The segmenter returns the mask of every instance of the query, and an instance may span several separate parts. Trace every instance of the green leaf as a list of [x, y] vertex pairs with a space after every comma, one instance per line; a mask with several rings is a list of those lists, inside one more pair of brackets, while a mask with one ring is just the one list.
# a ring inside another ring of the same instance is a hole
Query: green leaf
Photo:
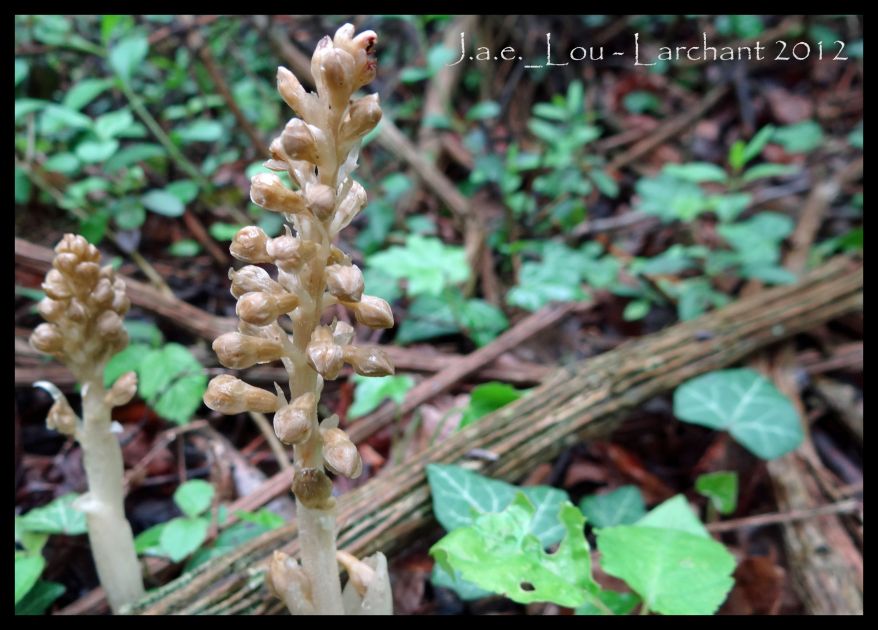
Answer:
[[476, 298], [462, 300], [461, 294], [454, 294], [456, 299], [452, 305], [455, 321], [479, 347], [486, 345], [492, 341], [510, 325], [502, 310], [483, 300]]
[[175, 562], [179, 562], [196, 550], [206, 540], [209, 524], [209, 519], [204, 517], [196, 518], [179, 517], [171, 520], [166, 523], [160, 534], [160, 546], [165, 555]]
[[640, 90], [636, 90], [630, 92], [623, 97], [623, 105], [627, 111], [636, 114], [641, 114], [650, 111], [658, 113], [661, 109], [661, 105], [657, 96], [651, 92]]
[[100, 243], [106, 231], [109, 220], [109, 214], [101, 211], [97, 211], [90, 214], [84, 221], [80, 221], [79, 228], [79, 233], [87, 239], [91, 243], [96, 245]]
[[754, 166], [745, 171], [742, 177], [743, 183], [749, 183], [756, 180], [765, 178], [780, 177], [794, 174], [800, 171], [799, 166], [781, 164], [767, 163]]
[[22, 600], [35, 585], [45, 567], [45, 559], [40, 555], [33, 555], [23, 552], [15, 552], [15, 595], [14, 604], [19, 604]]
[[668, 175], [685, 181], [697, 183], [708, 182], [725, 182], [727, 179], [727, 175], [724, 169], [714, 164], [705, 162], [695, 162], [684, 164], [669, 164], [664, 167], [663, 172]]
[[80, 161], [76, 156], [68, 152], [63, 152], [52, 155], [44, 162], [43, 167], [48, 171], [56, 172], [68, 175], [74, 175], [80, 168]]
[[133, 230], [139, 228], [146, 221], [146, 211], [142, 204], [137, 200], [131, 197], [127, 197], [119, 200], [113, 207], [114, 219], [117, 226], [123, 230]]
[[580, 509], [593, 527], [600, 528], [634, 523], [646, 514], [645, 504], [639, 488], [633, 485], [626, 485], [608, 493], [585, 497], [580, 504]]
[[657, 177], [642, 177], [635, 186], [636, 192], [640, 199], [637, 209], [649, 214], [660, 217], [664, 222], [670, 222], [674, 220], [691, 221], [707, 209], [707, 197], [699, 186], [695, 183], [677, 178], [664, 173]]
[[36, 583], [27, 593], [15, 606], [15, 615], [43, 615], [52, 603], [65, 592], [66, 588], [64, 585], [56, 582], [39, 579]]
[[[187, 572], [213, 558], [227, 554], [247, 542], [275, 528], [253, 522], [239, 522], [222, 531], [209, 547], [203, 547], [195, 551], [188, 560], [184, 568]], [[267, 510], [260, 510], [259, 513], [267, 512]]]
[[118, 148], [119, 144], [118, 140], [113, 139], [109, 140], [86, 140], [79, 143], [75, 149], [76, 156], [84, 163], [89, 164], [102, 162], [112, 156]]
[[163, 342], [163, 335], [160, 329], [153, 323], [138, 320], [126, 319], [124, 322], [124, 326], [132, 343], [143, 343], [153, 347], [158, 347]]
[[489, 382], [475, 387], [472, 391], [468, 407], [466, 408], [460, 421], [459, 429], [471, 424], [482, 417], [515, 401], [522, 397], [523, 392], [507, 384], [496, 382]]
[[155, 189], [141, 196], [141, 201], [146, 208], [158, 214], [170, 217], [179, 217], [184, 213], [185, 207], [178, 197], [165, 190]]
[[94, 130], [97, 135], [103, 139], [112, 139], [124, 132], [134, 125], [134, 117], [129, 108], [121, 108], [123, 109], [114, 110], [100, 116], [95, 121], [94, 126]]
[[165, 191], [177, 197], [181, 203], [186, 204], [190, 203], [196, 199], [199, 191], [198, 184], [192, 180], [178, 180], [168, 184], [165, 188]]
[[188, 124], [177, 127], [175, 131], [179, 136], [180, 140], [185, 144], [196, 142], [213, 142], [220, 139], [224, 132], [222, 124], [214, 120], [204, 119], [200, 119]]
[[104, 383], [107, 388], [111, 387], [122, 374], [132, 371], [139, 371], [140, 364], [143, 360], [151, 351], [150, 346], [142, 343], [133, 343], [112, 357], [104, 369]]
[[116, 153], [105, 162], [103, 170], [107, 173], [111, 173], [124, 167], [143, 162], [149, 159], [166, 156], [164, 148], [157, 144], [147, 143], [138, 143], [123, 148]]
[[87, 531], [85, 514], [79, 510], [73, 507], [73, 502], [80, 496], [74, 493], [70, 493], [55, 499], [46, 505], [38, 508], [33, 509], [20, 518], [19, 525], [25, 531], [53, 534], [77, 535], [83, 534]]
[[[41, 117], [41, 122], [43, 132], [50, 135], [57, 133], [65, 129], [71, 129], [75, 130], [86, 129], [91, 129], [93, 122], [91, 118], [77, 111], [55, 104], [48, 104], [43, 109]], [[16, 112], [16, 119], [18, 116], [18, 112]]]
[[25, 170], [17, 167], [15, 167], [14, 182], [14, 192], [15, 202], [19, 204], [24, 204], [29, 201], [31, 193], [31, 184], [29, 176]]
[[561, 244], [550, 241], [543, 246], [542, 258], [539, 262], [527, 261], [521, 267], [518, 284], [507, 293], [507, 304], [534, 311], [553, 301], [581, 301], [589, 298], [589, 294], [581, 287], [587, 279], [591, 284], [596, 278], [601, 284], [615, 277], [614, 263], [605, 264], [606, 259], [598, 259], [595, 250], [583, 247], [579, 250], [573, 250]]
[[652, 306], [650, 300], [641, 298], [630, 301], [626, 306], [623, 312], [623, 319], [626, 321], [637, 321], [644, 318], [649, 312]]
[[734, 513], [737, 505], [738, 487], [738, 476], [736, 472], [722, 471], [700, 475], [696, 480], [695, 488], [701, 494], [710, 499], [718, 513], [726, 515]]
[[198, 479], [194, 479], [186, 482], [178, 487], [174, 494], [174, 500], [177, 505], [186, 516], [194, 518], [200, 515], [210, 507], [215, 491], [213, 486], [206, 481]]
[[398, 405], [402, 403], [407, 393], [414, 385], [414, 381], [411, 377], [404, 375], [399, 376], [367, 377], [359, 375], [354, 375], [353, 380], [355, 384], [354, 401], [348, 411], [348, 418], [353, 419], [366, 415], [375, 409], [385, 401], [389, 399]]
[[467, 581], [462, 578], [459, 571], [455, 571], [453, 577], [437, 563], [433, 566], [430, 580], [434, 587], [449, 589], [455, 592], [459, 598], [465, 601], [471, 601], [481, 599], [490, 596], [491, 592], [481, 588], [472, 583]]
[[484, 120], [496, 117], [500, 114], [501, 109], [499, 104], [495, 101], [492, 101], [483, 101], [470, 108], [466, 115], [466, 120]]
[[281, 516], [265, 508], [253, 512], [241, 510], [236, 511], [235, 514], [243, 521], [255, 524], [268, 530], [279, 528], [285, 524], [286, 520]]
[[22, 83], [27, 76], [29, 71], [29, 67], [27, 61], [23, 59], [15, 58], [14, 79], [14, 84], [16, 88], [20, 83]]
[[752, 195], [745, 193], [727, 193], [729, 194], [711, 195], [706, 198], [706, 207], [716, 213], [722, 223], [727, 223], [733, 221], [752, 203]]
[[735, 567], [735, 560], [723, 545], [711, 539], [678, 530], [639, 526], [623, 525], [597, 531], [602, 569], [608, 574], [623, 580], [642, 598], [645, 606], [650, 610], [669, 615], [707, 615], [715, 613], [734, 584], [731, 574]]
[[148, 53], [149, 43], [146, 36], [135, 33], [127, 36], [111, 48], [109, 54], [109, 62], [111, 67], [122, 80], [123, 82], [128, 83], [134, 74], [142, 65]]
[[537, 537], [544, 548], [555, 543], [563, 537], [564, 527], [558, 520], [558, 509], [568, 498], [567, 493], [556, 488], [545, 486], [532, 486], [519, 488], [505, 482], [488, 478], [456, 465], [431, 464], [427, 466], [427, 476], [431, 489], [434, 513], [438, 521], [448, 531], [473, 525], [478, 514], [489, 512], [499, 512], [509, 506], [518, 491], [523, 493], [536, 508], [536, 516], [531, 522], [531, 533]]
[[208, 378], [207, 374], [201, 373], [181, 377], [163, 392], [158, 401], [154, 403], [153, 408], [158, 415], [179, 425], [187, 424], [201, 404], [203, 396], [207, 388]]
[[201, 245], [196, 241], [192, 239], [182, 239], [178, 241], [175, 241], [168, 249], [168, 251], [172, 256], [188, 258], [196, 256], [202, 249]]
[[138, 555], [161, 556], [165, 555], [160, 543], [161, 535], [167, 523], [160, 523], [145, 530], [136, 536], [134, 540], [135, 550]]
[[746, 144], [743, 140], [737, 140], [730, 148], [728, 156], [728, 162], [734, 172], [737, 173], [745, 166], [746, 162], [745, 158]]
[[[601, 589], [598, 593], [591, 595], [592, 600], [588, 600], [574, 611], [576, 615], [606, 615], [611, 613], [614, 615], [629, 615], [640, 602], [640, 598], [636, 594], [628, 592], [618, 592], [610, 590]], [[596, 603], [594, 599], [598, 600]]]
[[597, 588], [591, 576], [591, 564], [588, 545], [583, 533], [584, 517], [570, 502], [563, 502], [557, 516], [564, 529], [564, 536], [557, 550], [550, 554], [545, 552], [539, 540], [531, 532], [536, 510], [524, 494], [518, 492], [511, 503], [503, 512], [484, 514], [476, 518], [474, 525], [457, 529], [448, 534], [430, 549], [430, 553], [447, 572], [459, 571], [462, 577], [482, 588], [502, 594], [519, 603], [552, 602], [568, 607], [579, 606], [586, 600], [586, 593]]
[[114, 82], [112, 79], [100, 78], [86, 78], [77, 82], [64, 96], [62, 103], [67, 108], [78, 111], [90, 103], [98, 96], [112, 86]]
[[849, 144], [855, 148], [863, 150], [863, 120], [857, 126], [847, 137]]
[[771, 125], [766, 125], [755, 134], [747, 144], [743, 152], [743, 161], [741, 167], [759, 155], [771, 139], [775, 131], [775, 127]]
[[213, 238], [218, 241], [232, 241], [236, 233], [243, 227], [239, 224], [234, 224], [223, 222], [213, 222], [209, 228], [208, 231]]
[[639, 526], [678, 530], [693, 535], [706, 538], [710, 537], [709, 533], [700, 520], [686, 499], [684, 495], [678, 494], [657, 506], [635, 523]]
[[772, 134], [772, 141], [782, 145], [787, 152], [792, 153], [807, 153], [819, 147], [824, 141], [824, 136], [821, 126], [815, 121], [809, 120], [794, 124], [778, 128]]
[[798, 447], [804, 438], [800, 420], [794, 406], [770, 381], [757, 372], [747, 368], [718, 371], [697, 377], [678, 387], [674, 394], [674, 413], [681, 420], [719, 430], [727, 430], [743, 446], [762, 459], [772, 459], [788, 453]]
[[408, 280], [407, 292], [409, 296], [426, 295], [438, 295], [447, 287], [452, 287], [467, 280], [470, 273], [464, 248], [459, 246], [445, 245], [440, 239], [409, 234], [404, 247], [394, 246], [370, 256], [367, 260], [368, 267], [377, 268], [392, 278]]
[[415, 298], [410, 304], [406, 316], [396, 329], [395, 341], [403, 345], [414, 342], [457, 333], [461, 329], [449, 300], [444, 296], [422, 295]]

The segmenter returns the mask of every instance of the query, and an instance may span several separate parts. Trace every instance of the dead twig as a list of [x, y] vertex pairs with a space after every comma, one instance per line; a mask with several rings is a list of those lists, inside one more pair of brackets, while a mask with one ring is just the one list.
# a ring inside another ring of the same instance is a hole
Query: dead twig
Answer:
[[862, 510], [862, 503], [854, 499], [849, 499], [809, 509], [801, 509], [784, 512], [758, 515], [707, 524], [706, 528], [713, 533], [720, 533], [750, 527], [758, 527], [767, 525], [782, 524], [811, 519], [819, 516], [846, 513], [855, 513]]

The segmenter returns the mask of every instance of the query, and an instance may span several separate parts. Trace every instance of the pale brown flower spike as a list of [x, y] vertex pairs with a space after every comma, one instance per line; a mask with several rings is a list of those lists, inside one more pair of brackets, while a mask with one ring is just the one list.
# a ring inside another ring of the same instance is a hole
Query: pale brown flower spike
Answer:
[[47, 427], [76, 438], [82, 444], [84, 465], [88, 482], [88, 492], [77, 500], [75, 506], [85, 512], [90, 543], [99, 578], [114, 612], [140, 598], [144, 592], [140, 566], [135, 550], [131, 527], [125, 517], [123, 501], [123, 466], [121, 449], [112, 427], [111, 408], [128, 403], [137, 391], [137, 378], [134, 372], [121, 375], [109, 390], [104, 389], [104, 368], [111, 357], [128, 345], [128, 336], [121, 321], [130, 306], [123, 281], [116, 277], [111, 266], [100, 267], [100, 252], [82, 236], [66, 234], [55, 248], [56, 256], [42, 286], [46, 296], [38, 305], [39, 312], [47, 322], [37, 326], [30, 339], [31, 345], [40, 352], [51, 355], [67, 366], [82, 386], [82, 421], [78, 418], [61, 391], [50, 383], [41, 381], [34, 385], [47, 390], [56, 400], [47, 417]]
[[[251, 178], [251, 201], [267, 210], [284, 214], [286, 234], [271, 239], [259, 227], [247, 226], [236, 234], [229, 249], [232, 255], [248, 265], [229, 274], [232, 294], [237, 298], [238, 332], [223, 334], [212, 345], [222, 365], [238, 369], [281, 359], [289, 376], [289, 402], [279, 386], [276, 394], [251, 386], [228, 374], [213, 378], [204, 397], [205, 405], [222, 413], [275, 411], [273, 426], [280, 441], [293, 446], [295, 474], [292, 489], [297, 499], [297, 516], [302, 562], [276, 552], [267, 577], [270, 592], [282, 599], [293, 614], [389, 614], [393, 610], [386, 559], [380, 553], [361, 561], [336, 549], [335, 501], [328, 471], [354, 478], [362, 474], [361, 456], [334, 416], [318, 423], [317, 407], [324, 380], [336, 379], [346, 363], [365, 377], [394, 374], [392, 363], [380, 349], [354, 346], [354, 328], [345, 322], [320, 325], [325, 311], [338, 303], [348, 308], [359, 323], [374, 328], [392, 328], [394, 319], [388, 302], [364, 293], [363, 273], [332, 241], [366, 205], [366, 190], [350, 177], [356, 167], [362, 137], [376, 127], [382, 116], [377, 94], [351, 101], [354, 92], [374, 79], [377, 67], [372, 54], [377, 37], [371, 30], [355, 35], [353, 25], [347, 24], [318, 43], [310, 66], [318, 92], [308, 93], [291, 71], [279, 67], [277, 77], [279, 94], [297, 115], [270, 144], [267, 169], [288, 175], [295, 189], [288, 188], [280, 176], [267, 172]], [[276, 321], [285, 315], [291, 319], [293, 334], [289, 336]], [[339, 561], [351, 578], [342, 593], [339, 575]], [[257, 264], [272, 264], [277, 270], [275, 279]]]

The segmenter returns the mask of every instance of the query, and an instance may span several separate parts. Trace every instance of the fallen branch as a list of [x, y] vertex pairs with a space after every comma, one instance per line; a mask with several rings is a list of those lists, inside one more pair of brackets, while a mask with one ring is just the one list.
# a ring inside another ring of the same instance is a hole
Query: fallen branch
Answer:
[[768, 525], [790, 523], [797, 521], [806, 520], [820, 516], [845, 513], [854, 513], [862, 509], [861, 501], [851, 499], [808, 509], [792, 510], [787, 512], [762, 514], [736, 519], [711, 523], [706, 526], [710, 532], [718, 533], [750, 527], [758, 527]]
[[[356, 554], [367, 554], [380, 549], [390, 556], [432, 527], [430, 495], [424, 468], [431, 462], [463, 463], [490, 476], [515, 482], [539, 463], [552, 460], [562, 450], [585, 439], [598, 439], [615, 428], [623, 413], [701, 373], [732, 365], [759, 349], [863, 307], [863, 266], [838, 258], [806, 275], [798, 284], [770, 289], [702, 317], [637, 340], [571, 367], [559, 369], [528, 396], [480, 420], [397, 467], [390, 468], [340, 500], [340, 548]], [[263, 573], [267, 560], [276, 548], [297, 554], [296, 523], [268, 533], [148, 594], [131, 612], [151, 614], [267, 612]], [[471, 460], [466, 457], [475, 447], [495, 454], [497, 461]]]

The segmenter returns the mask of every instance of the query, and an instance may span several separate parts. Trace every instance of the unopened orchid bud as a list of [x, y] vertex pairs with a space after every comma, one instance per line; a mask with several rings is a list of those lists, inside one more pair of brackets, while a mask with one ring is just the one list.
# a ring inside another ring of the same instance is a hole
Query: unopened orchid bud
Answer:
[[335, 502], [332, 496], [332, 482], [322, 469], [315, 468], [296, 469], [293, 480], [292, 489], [298, 501], [308, 508], [318, 510], [326, 510], [332, 508]]
[[63, 352], [64, 344], [64, 336], [55, 324], [47, 323], [43, 323], [36, 327], [30, 338], [30, 343], [33, 348], [42, 353], [54, 355], [57, 355]]
[[316, 328], [312, 334], [311, 340], [307, 347], [308, 362], [324, 379], [334, 380], [343, 366], [344, 362], [343, 349], [334, 342], [330, 329], [324, 325]]
[[342, 321], [338, 321], [334, 323], [332, 331], [333, 333], [333, 339], [336, 344], [342, 346], [347, 346], [353, 341], [355, 334], [354, 328], [349, 323]]
[[[327, 50], [321, 55], [320, 66], [320, 71], [331, 107], [336, 110], [343, 110], [355, 89], [354, 85], [355, 65], [354, 58], [347, 51], [334, 47]], [[320, 86], [318, 82], [318, 91]]]
[[99, 307], [103, 309], [111, 308], [115, 295], [111, 281], [103, 276], [98, 282], [92, 294], [92, 301]]
[[333, 244], [330, 248], [330, 253], [329, 258], [327, 262], [330, 264], [351, 265], [351, 258], [344, 252]]
[[87, 308], [81, 301], [75, 298], [71, 298], [67, 303], [65, 313], [65, 317], [72, 322], [81, 323], [85, 322], [89, 315]]
[[352, 346], [346, 346], [344, 349], [344, 360], [351, 365], [358, 374], [370, 377], [379, 377], [395, 374], [395, 369], [390, 359], [385, 352], [377, 348], [363, 348]]
[[336, 555], [339, 564], [344, 568], [348, 575], [349, 579], [349, 583], [353, 585], [360, 597], [363, 597], [366, 593], [368, 586], [372, 584], [375, 579], [376, 571], [365, 563], [359, 560], [351, 554], [341, 550], [337, 550]]
[[71, 297], [72, 293], [67, 280], [59, 270], [55, 269], [51, 269], [47, 274], [44, 281], [41, 286], [48, 297], [58, 300], [63, 300]]
[[126, 373], [119, 377], [110, 389], [105, 396], [105, 403], [110, 407], [122, 406], [131, 401], [137, 390], [138, 381], [136, 372], [131, 371]]
[[352, 310], [357, 321], [371, 328], [378, 329], [391, 328], [394, 324], [392, 309], [388, 303], [384, 300], [375, 296], [363, 295], [359, 302], [344, 302], [345, 306]]
[[302, 241], [301, 239], [287, 235], [272, 238], [267, 244], [267, 252], [273, 262], [286, 271], [294, 270], [298, 268], [305, 262], [311, 259], [317, 253], [317, 246], [311, 241]]
[[236, 258], [245, 262], [252, 263], [264, 263], [271, 262], [272, 258], [266, 253], [266, 245], [268, 241], [268, 237], [261, 228], [254, 226], [247, 226], [242, 228], [235, 234], [230, 247], [230, 253]]
[[262, 268], [254, 265], [247, 265], [238, 270], [230, 269], [228, 274], [231, 281], [231, 292], [234, 297], [239, 298], [247, 293], [259, 291], [275, 294], [280, 293], [284, 291], [280, 284], [271, 278], [268, 272]]
[[299, 444], [309, 439], [314, 425], [314, 418], [316, 414], [316, 396], [312, 391], [298, 397], [291, 403], [282, 407], [275, 413], [273, 421], [274, 431], [280, 441], [286, 444]]
[[98, 318], [96, 324], [96, 330], [99, 335], [107, 337], [112, 337], [117, 335], [121, 332], [125, 332], [122, 320], [114, 311], [109, 310], [103, 312]]
[[297, 118], [293, 118], [286, 125], [281, 135], [281, 146], [288, 157], [294, 160], [302, 160], [317, 164], [319, 163], [319, 154], [317, 144], [313, 133], [308, 124], [304, 120]]
[[54, 299], [47, 297], [38, 302], [38, 311], [42, 318], [49, 322], [57, 322], [62, 318], [66, 310], [66, 302]]
[[338, 202], [336, 211], [330, 226], [331, 232], [336, 233], [345, 228], [358, 214], [362, 208], [366, 205], [367, 197], [365, 190], [359, 183], [353, 182], [350, 189], [344, 197]]
[[356, 265], [344, 266], [335, 264], [331, 265], [326, 268], [326, 275], [327, 287], [330, 293], [343, 301], [350, 302], [356, 302], [361, 299], [364, 289], [364, 280], [362, 272]]
[[253, 203], [269, 211], [291, 214], [295, 214], [303, 212], [305, 208], [305, 202], [301, 193], [293, 191], [286, 187], [278, 176], [272, 173], [259, 173], [251, 179], [250, 197]]
[[46, 427], [51, 430], [54, 430], [66, 435], [74, 435], [76, 431], [79, 419], [70, 406], [66, 398], [62, 395], [57, 398], [47, 414], [46, 423]]
[[117, 313], [122, 318], [129, 310], [131, 305], [130, 300], [125, 293], [116, 291], [114, 297], [111, 307], [113, 311]]
[[266, 577], [266, 585], [271, 593], [276, 597], [284, 601], [294, 614], [314, 614], [314, 608], [311, 582], [308, 575], [295, 559], [277, 549], [273, 554]]
[[301, 117], [306, 120], [314, 120], [314, 110], [315, 100], [312, 95], [307, 92], [293, 73], [285, 67], [279, 67], [277, 73], [277, 88], [283, 99], [291, 109], [292, 109]]
[[220, 361], [225, 367], [237, 369], [249, 367], [255, 364], [271, 362], [280, 359], [284, 354], [281, 344], [272, 340], [245, 335], [235, 332], [231, 332], [222, 335], [215, 340], [212, 346]]
[[250, 411], [265, 413], [274, 412], [278, 407], [278, 400], [276, 395], [257, 387], [250, 385], [232, 375], [220, 375], [213, 378], [209, 383], [203, 398], [205, 405], [212, 410], [229, 415]]
[[305, 197], [308, 208], [319, 220], [324, 221], [331, 216], [335, 208], [336, 195], [332, 188], [326, 185], [320, 184], [308, 184], [305, 189]]
[[81, 257], [71, 252], [65, 251], [65, 252], [57, 254], [53, 260], [52, 266], [66, 275], [72, 275], [75, 271], [76, 265], [81, 261]]
[[340, 130], [340, 137], [343, 142], [349, 142], [360, 138], [376, 127], [382, 116], [382, 111], [380, 107], [378, 94], [372, 94], [354, 101], [350, 107]]
[[267, 326], [277, 319], [281, 315], [295, 309], [299, 301], [296, 295], [288, 293], [281, 293], [273, 294], [262, 292], [252, 292], [244, 295], [238, 300], [236, 307], [236, 314], [243, 320], [256, 326]]
[[340, 474], [352, 479], [356, 478], [362, 473], [362, 460], [356, 447], [344, 431], [338, 428], [329, 428], [325, 429], [321, 427], [320, 431], [323, 442], [323, 455], [326, 466], [333, 473]]
[[97, 282], [100, 274], [100, 267], [96, 262], [81, 262], [77, 265], [74, 273], [72, 276], [77, 287], [84, 292], [88, 292], [92, 290]]

